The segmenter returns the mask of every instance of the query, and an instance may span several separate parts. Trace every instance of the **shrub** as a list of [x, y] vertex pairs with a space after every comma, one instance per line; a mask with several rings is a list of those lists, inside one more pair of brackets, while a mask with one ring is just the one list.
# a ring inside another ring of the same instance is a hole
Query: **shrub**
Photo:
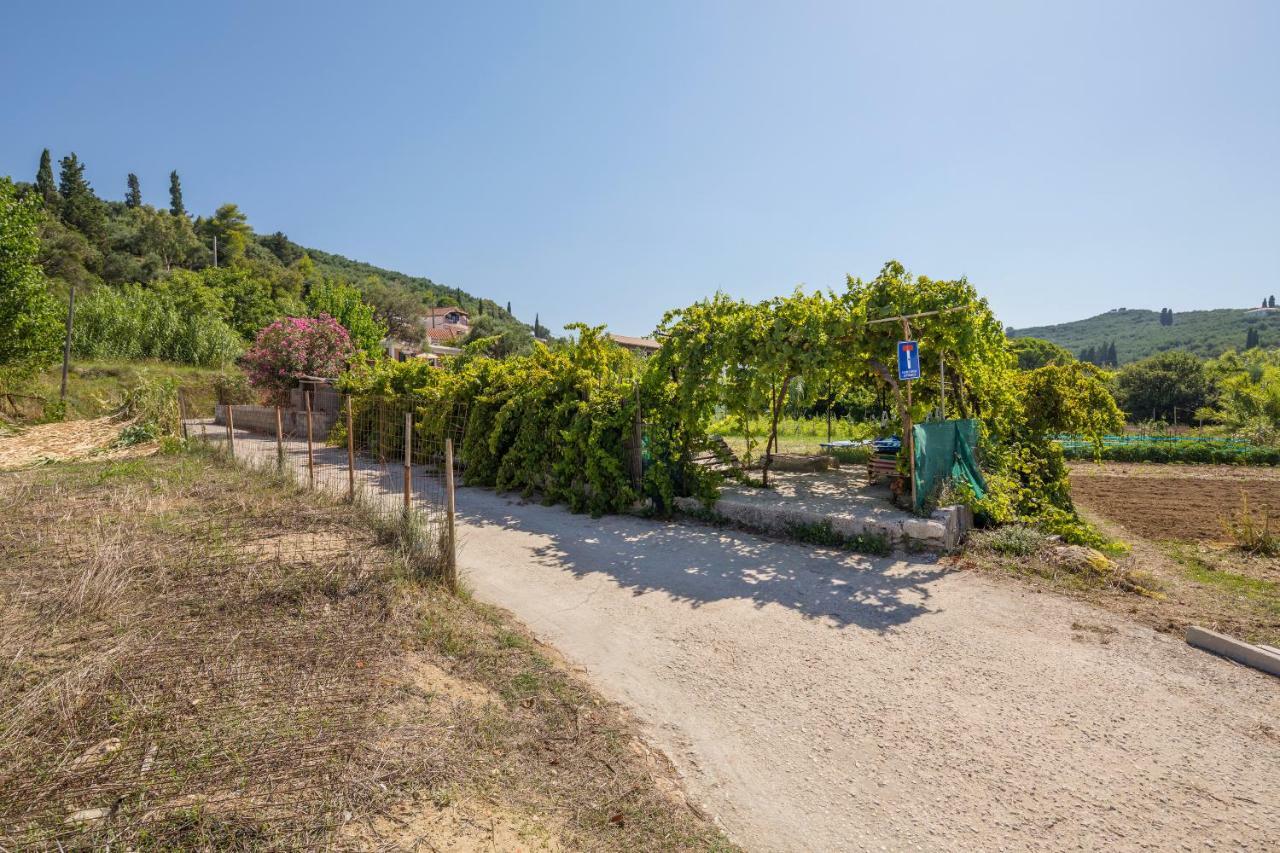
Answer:
[[1011, 556], [1029, 556], [1041, 550], [1048, 542], [1047, 535], [1032, 526], [1021, 524], [1010, 524], [976, 535], [977, 543], [995, 552]]
[[221, 317], [221, 304], [215, 293], [196, 281], [164, 282], [154, 288], [132, 285], [117, 288], [100, 287], [77, 301], [72, 347], [78, 356], [94, 359], [154, 359], [203, 366], [221, 366], [233, 361], [243, 348], [243, 340]]
[[282, 401], [303, 376], [336, 377], [343, 371], [354, 351], [348, 332], [333, 318], [323, 314], [317, 318], [290, 317], [279, 320], [264, 328], [241, 360], [252, 385], [274, 402]]

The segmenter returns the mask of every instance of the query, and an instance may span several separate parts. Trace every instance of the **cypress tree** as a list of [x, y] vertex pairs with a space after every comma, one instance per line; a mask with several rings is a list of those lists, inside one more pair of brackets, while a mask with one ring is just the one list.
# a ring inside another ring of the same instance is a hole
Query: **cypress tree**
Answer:
[[51, 163], [51, 152], [46, 147], [42, 152], [35, 182], [36, 187], [47, 208], [56, 211], [59, 206], [60, 198], [54, 180]]
[[512, 313], [512, 309], [510, 301], [508, 301], [506, 305], [506, 313], [509, 315], [513, 314]]
[[170, 175], [170, 213], [175, 216], [185, 216], [186, 212], [183, 200], [179, 175], [175, 169]]
[[533, 329], [533, 333], [536, 339], [542, 337], [540, 333], [540, 318], [539, 314], [535, 313], [535, 321]]
[[127, 180], [127, 192], [125, 198], [125, 206], [131, 208], [137, 208], [141, 206], [142, 202], [138, 177], [133, 173], [129, 173]]
[[62, 216], [64, 222], [80, 231], [91, 240], [100, 241], [105, 238], [105, 214], [99, 199], [95, 196], [91, 187], [84, 177], [84, 167], [74, 152], [60, 160], [59, 192], [61, 196]]
[[1107, 355], [1107, 361], [1110, 366], [1114, 367], [1118, 365], [1118, 360], [1115, 343], [1114, 341], [1109, 344]]
[[1245, 347], [1246, 350], [1255, 348], [1259, 346], [1259, 335], [1258, 330], [1254, 327], [1250, 327], [1247, 332]]
[[1276, 299], [1273, 294], [1269, 299], [1269, 305], [1268, 307], [1272, 308], [1276, 308]]

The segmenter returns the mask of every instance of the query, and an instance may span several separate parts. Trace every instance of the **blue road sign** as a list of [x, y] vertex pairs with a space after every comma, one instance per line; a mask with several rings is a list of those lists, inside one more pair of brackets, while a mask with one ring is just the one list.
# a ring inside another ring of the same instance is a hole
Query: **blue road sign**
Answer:
[[898, 341], [898, 372], [900, 380], [912, 380], [920, 378], [921, 373], [918, 341]]

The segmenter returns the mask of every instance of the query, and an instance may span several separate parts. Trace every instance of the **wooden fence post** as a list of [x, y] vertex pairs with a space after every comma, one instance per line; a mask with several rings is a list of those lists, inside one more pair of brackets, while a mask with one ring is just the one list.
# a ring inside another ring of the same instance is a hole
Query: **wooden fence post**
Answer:
[[444, 557], [445, 561], [445, 579], [449, 589], [457, 591], [457, 573], [455, 535], [455, 501], [453, 455], [453, 442], [451, 437], [446, 437], [445, 442], [444, 475], [445, 480], [446, 520]]
[[282, 408], [279, 404], [275, 406], [276, 427], [277, 449], [277, 471], [282, 473], [284, 466], [283, 431], [282, 422]]
[[235, 455], [235, 440], [234, 433], [233, 404], [227, 403], [227, 428], [228, 444], [230, 456], [234, 459]]
[[404, 467], [403, 474], [404, 508], [407, 514], [411, 507], [412, 483], [412, 434], [413, 416], [411, 411], [406, 411], [404, 418]]
[[307, 428], [308, 475], [309, 477], [309, 486], [313, 489], [315, 485], [314, 470], [313, 425], [311, 391], [309, 390], [304, 393], [306, 404]]
[[353, 416], [353, 403], [351, 395], [347, 395], [347, 450], [348, 472], [348, 499], [353, 502], [355, 498], [354, 455]]

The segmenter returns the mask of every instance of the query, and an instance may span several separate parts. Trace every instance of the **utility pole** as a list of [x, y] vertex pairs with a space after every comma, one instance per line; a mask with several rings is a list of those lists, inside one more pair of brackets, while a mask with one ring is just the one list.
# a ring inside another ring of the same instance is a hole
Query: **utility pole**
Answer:
[[61, 381], [60, 400], [65, 401], [67, 393], [70, 354], [72, 339], [75, 293], [74, 285], [72, 285], [69, 294], [69, 306], [67, 318]]

